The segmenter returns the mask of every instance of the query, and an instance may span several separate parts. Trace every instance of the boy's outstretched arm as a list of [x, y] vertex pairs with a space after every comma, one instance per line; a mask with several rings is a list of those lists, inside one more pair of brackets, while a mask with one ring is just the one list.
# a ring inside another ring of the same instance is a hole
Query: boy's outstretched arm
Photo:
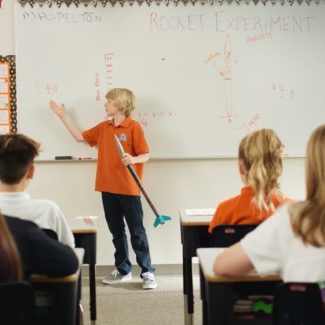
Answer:
[[66, 113], [64, 104], [58, 105], [55, 101], [51, 100], [49, 103], [49, 106], [56, 115], [60, 118], [63, 123], [75, 140], [79, 142], [83, 142], [84, 140], [83, 135], [82, 137], [82, 132], [70, 119]]

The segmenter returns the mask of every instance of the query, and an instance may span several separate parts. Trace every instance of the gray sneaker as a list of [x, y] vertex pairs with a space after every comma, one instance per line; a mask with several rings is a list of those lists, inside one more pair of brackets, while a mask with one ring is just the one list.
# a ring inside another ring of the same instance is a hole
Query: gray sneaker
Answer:
[[150, 272], [146, 272], [142, 274], [143, 284], [143, 289], [155, 289], [157, 287], [157, 283], [156, 283], [154, 274]]
[[125, 275], [120, 274], [118, 271], [119, 270], [114, 270], [111, 274], [102, 280], [102, 283], [110, 285], [128, 281], [132, 280], [132, 274], [131, 272]]

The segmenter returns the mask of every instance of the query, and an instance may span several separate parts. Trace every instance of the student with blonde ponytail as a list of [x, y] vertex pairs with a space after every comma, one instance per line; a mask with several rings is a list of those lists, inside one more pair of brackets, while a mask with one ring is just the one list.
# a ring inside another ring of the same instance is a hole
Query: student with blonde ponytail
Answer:
[[319, 247], [325, 246], [325, 124], [315, 130], [309, 141], [306, 154], [306, 200], [295, 204], [290, 207], [291, 220], [293, 231], [296, 235], [300, 237], [304, 243]]
[[261, 275], [279, 273], [285, 282], [316, 282], [325, 280], [325, 123], [312, 133], [307, 146], [306, 157], [306, 200], [281, 207], [272, 217], [265, 221], [238, 243], [227, 249], [217, 257], [214, 266], [215, 274], [230, 276], [242, 276], [254, 269]]
[[263, 221], [271, 215], [279, 205], [290, 201], [280, 193], [278, 180], [282, 172], [282, 158], [281, 158], [283, 147], [282, 143], [274, 131], [270, 129], [260, 129], [245, 136], [240, 143], [238, 155], [238, 167], [241, 178], [245, 186], [242, 189], [240, 195], [237, 196], [220, 203], [209, 226], [209, 232], [212, 232], [216, 226], [224, 224], [257, 224]]

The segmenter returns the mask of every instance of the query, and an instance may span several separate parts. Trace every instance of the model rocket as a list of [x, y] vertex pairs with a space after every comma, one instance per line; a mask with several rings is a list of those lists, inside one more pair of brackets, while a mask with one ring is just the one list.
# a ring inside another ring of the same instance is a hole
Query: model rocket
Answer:
[[[156, 217], [154, 224], [154, 227], [156, 227], [160, 224], [164, 224], [165, 222], [166, 221], [171, 220], [171, 217], [163, 215], [160, 215], [149, 197], [140, 180], [138, 176], [135, 171], [131, 165], [127, 165], [126, 167], [127, 167], [133, 178], [137, 184], [140, 190], [144, 196], [155, 215]], [[115, 134], [114, 136], [115, 142], [120, 156], [122, 159], [125, 155], [125, 153], [123, 148], [117, 136]]]

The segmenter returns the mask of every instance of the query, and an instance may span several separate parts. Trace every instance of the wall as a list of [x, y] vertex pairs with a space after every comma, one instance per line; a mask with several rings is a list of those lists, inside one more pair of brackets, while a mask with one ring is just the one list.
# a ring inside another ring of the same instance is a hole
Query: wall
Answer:
[[[153, 264], [182, 264], [178, 209], [183, 208], [213, 207], [221, 200], [238, 193], [241, 186], [240, 180], [237, 174], [237, 164], [236, 159], [208, 159], [180, 160], [151, 160], [146, 166], [144, 183], [160, 213], [172, 216], [172, 221], [153, 229], [154, 216], [144, 199], [145, 223], [150, 243]], [[57, 202], [62, 208], [68, 219], [81, 215], [99, 215], [98, 226], [98, 265], [113, 264], [113, 251], [101, 206], [100, 194], [93, 192], [96, 162], [90, 161], [88, 162], [37, 162], [35, 178], [29, 188], [30, 194], [36, 198], [48, 198]], [[283, 192], [288, 196], [301, 199], [304, 195], [304, 167], [302, 158], [285, 158], [284, 163], [284, 171], [281, 183]], [[0, 31], [7, 31], [7, 36], [2, 32], [0, 46], [0, 53], [4, 55], [14, 54], [14, 20], [13, 1], [6, 0], [0, 10]], [[18, 104], [18, 111], [22, 104]], [[135, 261], [133, 254], [131, 259]]]
[[0, 26], [1, 34], [0, 51], [1, 55], [7, 55], [14, 54], [15, 50], [14, 24], [14, 1], [3, 1], [2, 7], [0, 10]]

